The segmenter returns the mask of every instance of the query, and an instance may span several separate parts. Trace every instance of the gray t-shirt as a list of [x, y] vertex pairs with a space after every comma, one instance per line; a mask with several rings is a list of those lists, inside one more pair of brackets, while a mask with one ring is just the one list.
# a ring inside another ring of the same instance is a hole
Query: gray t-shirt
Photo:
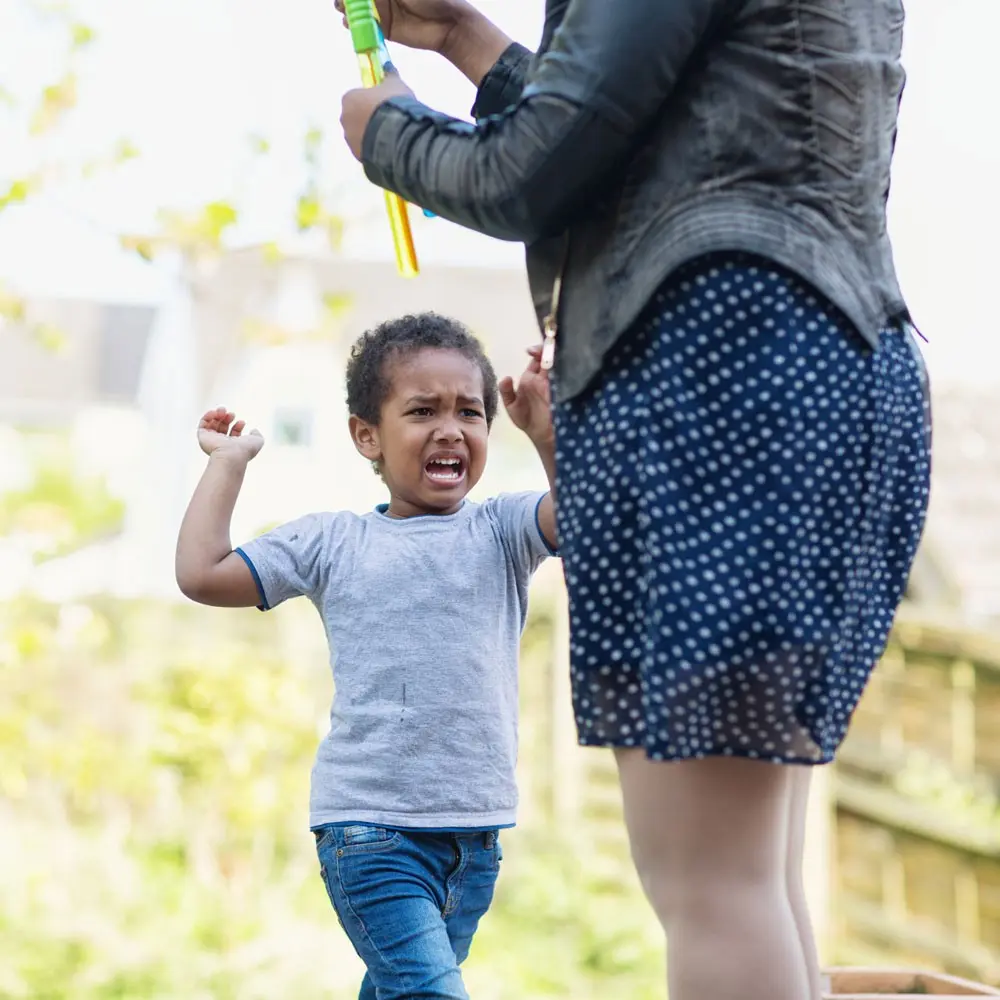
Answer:
[[429, 829], [488, 828], [515, 822], [519, 639], [525, 622], [530, 577], [550, 551], [538, 527], [537, 508], [544, 493], [505, 494], [479, 504], [468, 501], [453, 515], [391, 519], [379, 509], [361, 516], [346, 512], [311, 514], [278, 528], [237, 549], [255, 574], [265, 610], [301, 594], [310, 598], [321, 614], [329, 641], [335, 688], [329, 732], [320, 745], [312, 775], [310, 826], [349, 822]]

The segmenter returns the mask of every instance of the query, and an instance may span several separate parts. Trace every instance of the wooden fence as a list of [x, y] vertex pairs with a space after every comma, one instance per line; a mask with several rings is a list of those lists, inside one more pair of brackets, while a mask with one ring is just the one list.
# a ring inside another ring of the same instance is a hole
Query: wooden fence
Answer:
[[977, 634], [952, 623], [927, 621], [908, 609], [898, 620], [890, 645], [865, 694], [838, 763], [834, 793], [836, 812], [835, 907], [837, 944], [854, 956], [874, 955], [928, 961], [978, 979], [1000, 981], [1000, 637]]
[[[822, 900], [821, 926], [829, 916], [828, 956], [835, 961], [901, 961], [937, 967], [985, 981], [1000, 982], [1000, 637], [977, 634], [954, 624], [928, 622], [909, 609], [900, 615], [888, 650], [863, 699], [832, 779], [818, 783], [822, 799], [813, 804], [824, 854], [813, 867], [831, 874], [814, 896]], [[574, 745], [569, 699], [565, 615], [554, 614], [552, 669], [542, 685], [536, 678], [526, 702], [525, 725], [533, 738], [531, 760], [548, 759], [547, 777], [531, 779], [545, 804], [538, 818], [572, 821], [591, 871], [598, 870], [611, 882], [633, 882], [613, 761], [608, 751], [582, 750]], [[532, 722], [544, 704], [545, 727]], [[823, 814], [829, 815], [829, 838], [822, 836]]]

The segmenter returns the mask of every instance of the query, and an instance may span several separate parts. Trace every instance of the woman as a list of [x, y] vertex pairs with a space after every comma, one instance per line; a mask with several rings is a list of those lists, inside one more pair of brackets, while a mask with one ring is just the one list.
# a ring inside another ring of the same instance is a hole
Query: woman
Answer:
[[671, 1000], [799, 1000], [820, 995], [819, 969], [801, 885], [802, 840], [810, 767], [832, 760], [888, 634], [922, 529], [930, 476], [926, 380], [894, 269], [884, 216], [903, 75], [899, 62], [903, 21], [901, 0], [548, 0], [540, 52], [523, 50], [462, 0], [381, 0], [380, 15], [390, 40], [443, 53], [479, 87], [473, 127], [426, 108], [395, 75], [377, 89], [346, 94], [342, 115], [346, 139], [372, 181], [439, 215], [494, 237], [526, 243], [530, 280], [556, 396], [559, 530], [570, 598], [574, 702], [581, 743], [615, 747], [634, 862], [668, 938]]

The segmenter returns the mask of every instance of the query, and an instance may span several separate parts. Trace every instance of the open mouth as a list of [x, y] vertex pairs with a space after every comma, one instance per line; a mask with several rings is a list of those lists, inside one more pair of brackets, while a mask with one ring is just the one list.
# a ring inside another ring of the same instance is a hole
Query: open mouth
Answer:
[[437, 483], [448, 484], [454, 484], [460, 482], [464, 476], [464, 464], [462, 460], [456, 457], [431, 459], [425, 466], [425, 471], [428, 478]]

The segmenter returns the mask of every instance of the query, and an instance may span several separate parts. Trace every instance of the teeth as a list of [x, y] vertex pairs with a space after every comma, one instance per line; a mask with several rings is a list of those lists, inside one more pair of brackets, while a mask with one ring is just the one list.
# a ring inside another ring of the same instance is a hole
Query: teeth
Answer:
[[431, 459], [426, 466], [429, 477], [441, 480], [457, 481], [461, 476], [461, 460], [456, 458]]

